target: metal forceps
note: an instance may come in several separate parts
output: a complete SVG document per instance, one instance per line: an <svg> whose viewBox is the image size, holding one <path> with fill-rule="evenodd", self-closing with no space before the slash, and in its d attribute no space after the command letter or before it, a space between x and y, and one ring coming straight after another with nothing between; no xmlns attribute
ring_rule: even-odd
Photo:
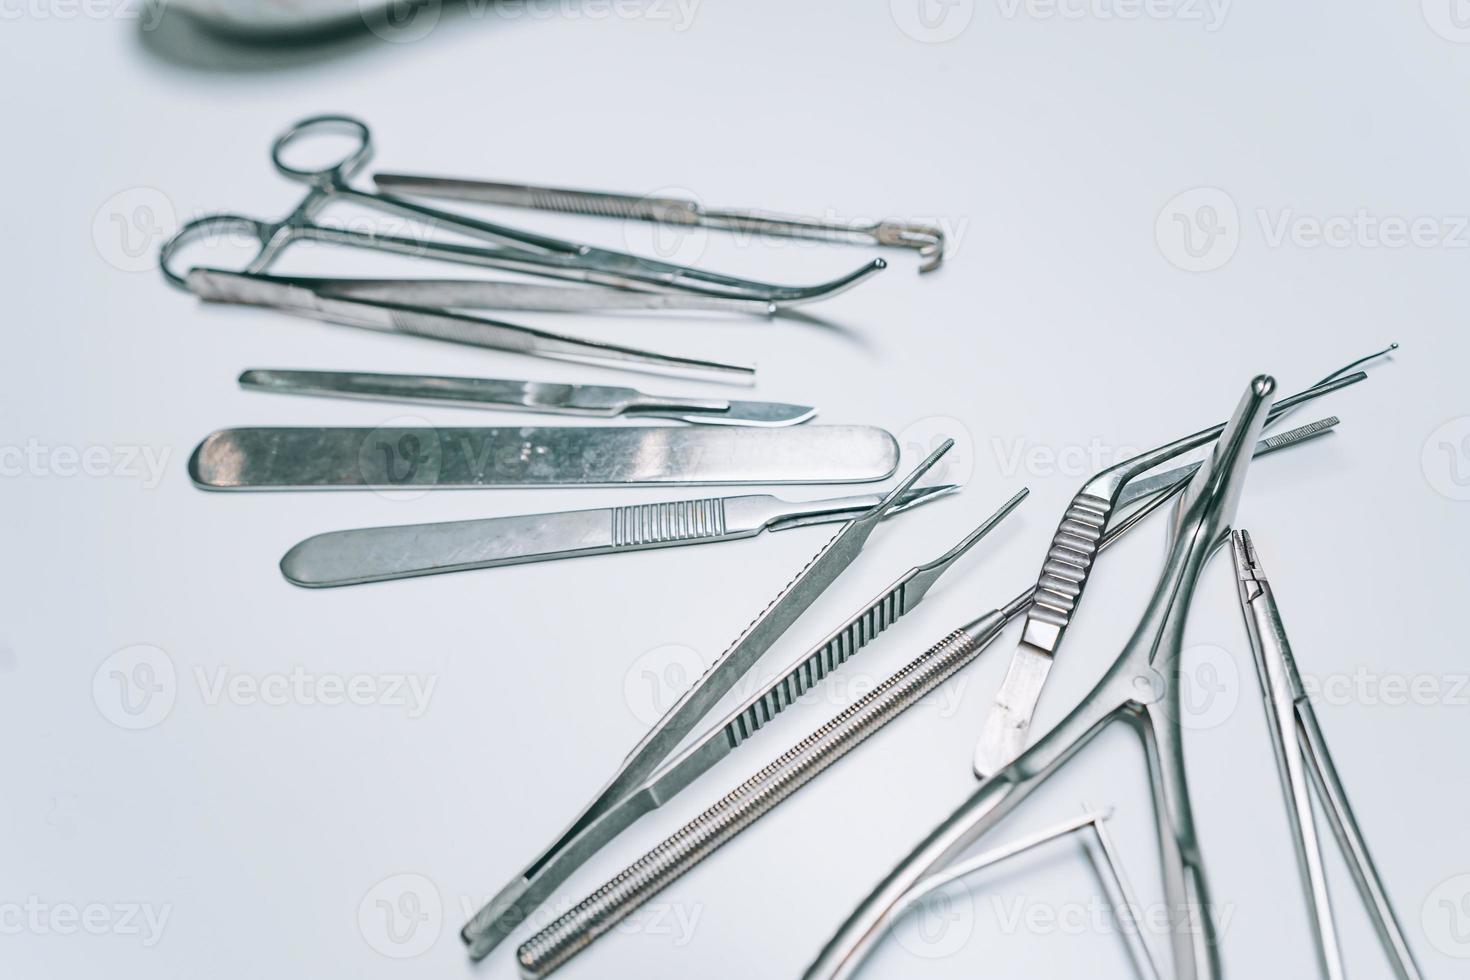
<svg viewBox="0 0 1470 980"><path fill-rule="evenodd" d="M1106 468L1087 482L1071 501L1056 531L1037 582L1037 594L1006 675L982 727L974 758L974 773L981 779L999 770L1025 747L1035 709L1065 632L1084 591L1102 533L1112 512L1132 494L1144 492L1158 484L1159 477L1139 477L1164 461L1203 445L1220 432L1218 427L1189 436ZM1281 401L1271 408L1265 424L1270 424L1308 399L1362 379L1363 373L1347 375L1351 369L1388 351L1382 351L1357 360L1328 375L1313 388Z"/></svg>
<svg viewBox="0 0 1470 980"><path fill-rule="evenodd" d="M439 198L472 201L582 215L639 220L662 224L768 235L843 244L868 244L916 249L921 259L920 272L937 270L943 260L945 237L941 229L931 225L889 220L874 222L846 222L746 209L711 209L693 200L663 196L645 196L483 180L412 175L396 173L374 173L373 182L382 189Z"/></svg>
<svg viewBox="0 0 1470 980"><path fill-rule="evenodd" d="M522 944L516 954L524 977L545 977L786 800L982 654L1008 624L1027 610L1036 591L1033 585L999 608L992 609L954 630L847 707L616 874L563 915ZM913 607L946 567L1017 502L1020 494L945 556L910 571L818 647L792 665L779 680L737 708L724 725L715 728L644 783L644 789L599 820L609 822L640 797L669 795L693 779L730 745L741 744L747 735L830 670L833 659L839 665L895 617ZM1100 552L1186 488L1196 467L1186 465L1163 474L1156 488L1140 496L1142 504L1112 521L1099 545ZM1255 457L1317 437L1337 423L1329 418L1258 443ZM1150 977L1158 976L1140 935L1129 934L1136 964ZM584 836L596 833L597 823Z"/></svg>
<svg viewBox="0 0 1470 980"><path fill-rule="evenodd" d="M847 522L659 720L626 757L612 778L562 834L511 882L501 889L463 928L461 934L475 960L485 956L551 894L552 890L604 842L640 815L683 787L676 778L657 790L647 790L647 781L711 709L858 555L879 522L899 504L916 483L954 444L946 440L877 504ZM704 763L695 761L684 782Z"/></svg>
<svg viewBox="0 0 1470 980"><path fill-rule="evenodd" d="M1252 444L1266 421L1276 383L1268 376L1253 378L1207 462L1199 468L1181 496L1172 545L1158 584L1134 633L1092 691L1052 730L982 784L956 811L925 838L859 905L806 971L807 980L848 977L876 938L886 914L903 896L972 845L1115 720L1127 721L1143 740L1153 794L1176 980L1212 980L1220 975L1216 928L1194 825L1182 753L1179 670L1184 627L1200 573L1214 550L1225 540L1250 464Z"/></svg>
<svg viewBox="0 0 1470 980"><path fill-rule="evenodd" d="M854 285L885 267L881 259L827 283L808 286L784 286L728 276L546 236L423 205L385 193L353 188L348 181L365 166L372 152L370 132L365 123L346 115L318 115L298 122L276 138L271 147L272 162L279 173L310 188L301 202L286 218L271 223L231 213L210 215L190 221L162 247L161 263L166 279L180 288L191 288L185 277L171 267L171 260L184 244L212 234L242 230L259 241L260 250L244 271L261 274L294 241L309 240L655 294L648 306L669 306L670 296L689 297L695 306L722 306L766 312L773 306L788 306L829 297ZM477 246L359 232L317 224L316 216L332 200L342 200L491 243ZM284 155L293 144L312 135L345 135L356 139L356 147L338 161L316 167L298 167L287 162ZM384 290L421 293L426 283L410 280L378 287L379 299ZM569 309L586 309L588 292L573 289L568 297ZM445 289L464 302L465 289ZM625 296L613 304L626 308Z"/></svg>
<svg viewBox="0 0 1470 980"><path fill-rule="evenodd" d="M1267 707L1271 734L1316 941L1319 964L1325 977L1342 980L1345 975L1307 779L1308 771L1398 980L1420 980L1420 973L1359 828L1295 663L1271 586L1262 569L1249 534L1240 529L1231 535L1238 593Z"/></svg>

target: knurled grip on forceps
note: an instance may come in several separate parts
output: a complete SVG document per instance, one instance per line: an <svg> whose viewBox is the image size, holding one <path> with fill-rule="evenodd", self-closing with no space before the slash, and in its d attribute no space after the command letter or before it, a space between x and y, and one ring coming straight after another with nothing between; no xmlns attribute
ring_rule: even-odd
<svg viewBox="0 0 1470 980"><path fill-rule="evenodd" d="M756 774L519 947L516 958L524 977L545 977L672 882L738 834L970 662L998 634L1005 620L997 611L949 635Z"/></svg>

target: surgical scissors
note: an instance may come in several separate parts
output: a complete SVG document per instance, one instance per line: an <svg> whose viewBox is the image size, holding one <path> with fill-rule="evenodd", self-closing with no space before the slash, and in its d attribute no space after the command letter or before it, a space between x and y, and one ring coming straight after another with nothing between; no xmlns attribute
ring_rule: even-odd
<svg viewBox="0 0 1470 980"><path fill-rule="evenodd" d="M1264 572L1248 531L1236 530L1231 539L1239 597L1267 709L1270 730L1315 935L1319 965L1329 980L1341 980L1345 975L1307 779L1308 769L1383 947L1399 980L1420 980L1421 975L1354 816L1293 657L1272 588Z"/></svg>
<svg viewBox="0 0 1470 980"><path fill-rule="evenodd" d="M1226 536L1242 491L1251 460L1250 448L1267 419L1276 382L1264 375L1252 379L1207 462L1196 472L1182 494L1171 549L1154 592L1133 635L1091 692L1053 729L980 786L959 808L924 839L857 907L804 974L807 980L830 980L849 976L876 939L889 910L917 885L978 840L1113 722L1123 719L1135 728L1143 741L1152 786L1176 980L1211 980L1219 976L1218 935L1193 819L1181 745L1179 668L1184 628L1201 571Z"/></svg>
<svg viewBox="0 0 1470 980"><path fill-rule="evenodd" d="M319 115L299 121L274 140L270 158L279 174L308 186L304 199L280 221L264 221L233 213L211 214L190 221L162 246L160 261L164 276L174 285L188 290L187 277L171 267L171 261L185 244L215 235L241 230L259 242L259 250L243 271L250 274L264 272L292 242L307 240L491 268L641 292L666 294L649 305L668 306L668 295L692 297L698 305L716 305L709 301L734 300L741 309L751 301L783 307L826 298L853 286L886 267L879 258L845 276L812 286L785 286L728 276L543 235L419 204L393 195L355 188L349 182L367 163L372 153L371 135L366 123L347 115ZM491 243L477 246L358 231L319 224L316 219L324 207L335 199L362 206ZM292 165L286 158L293 145L314 135L344 135L356 141L353 149L336 161L313 167ZM586 292L579 291L570 308L587 309ZM425 284L400 281L398 288L421 292Z"/></svg>

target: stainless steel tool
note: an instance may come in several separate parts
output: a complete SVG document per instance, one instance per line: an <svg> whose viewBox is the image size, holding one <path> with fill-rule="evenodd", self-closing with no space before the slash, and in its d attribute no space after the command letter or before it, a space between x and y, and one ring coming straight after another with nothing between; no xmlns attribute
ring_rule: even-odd
<svg viewBox="0 0 1470 980"><path fill-rule="evenodd" d="M1140 732L1154 798L1174 973L1178 980L1213 980L1220 975L1217 926L1193 818L1181 746L1179 673L1183 631L1199 576L1212 553L1223 543L1250 465L1250 450L1267 417L1275 384L1270 377L1253 378L1211 455L1181 494L1171 549L1153 595L1133 635L1093 690L1061 722L1003 769L982 782L976 792L930 834L869 894L830 940L804 975L809 980L849 977L875 940L888 911L918 884L974 844L1112 723L1123 720Z"/></svg>
<svg viewBox="0 0 1470 980"><path fill-rule="evenodd" d="M750 538L766 530L775 531L854 519L880 502L880 494L796 502L765 494L629 505L611 508L327 532L303 540L288 551L280 563L282 574L293 584L308 587L330 587L567 558ZM890 516L958 489L955 484L910 489L889 512Z"/></svg>
<svg viewBox="0 0 1470 980"><path fill-rule="evenodd" d="M799 424L815 416L814 407L781 403L654 395L631 388L498 379L353 372L250 369L239 375L238 383L245 388L258 391L542 413L601 418L630 417L670 419L699 424L771 427Z"/></svg>
<svg viewBox="0 0 1470 980"><path fill-rule="evenodd" d="M423 205L396 196L352 187L348 181L365 166L372 153L370 130L362 121L346 115L319 115L299 121L275 139L270 158L279 174L310 188L300 204L281 221L263 221L235 214L213 214L190 221L161 248L160 264L167 281L187 290L195 286L171 265L186 244L241 233L260 243L259 251L243 271L247 274L263 273L293 241L310 241L497 269L632 291L696 297L753 300L784 307L826 298L850 288L886 266L881 258L831 282L808 286L785 286L738 278L543 235ZM404 218L436 231L445 231L489 244L466 245L419 237L364 232L318 224L318 214L332 201L342 201ZM297 166L286 161L303 143L323 137L345 138L354 141L351 150L337 159L322 166ZM572 308L586 308L586 296Z"/></svg>
<svg viewBox="0 0 1470 980"><path fill-rule="evenodd" d="M980 779L998 771L1024 748L1040 696L1066 630L1085 589L1099 534L1127 485L1163 461L1209 442L1222 430L1219 425L1123 461L1096 474L1075 495L1055 533L1038 578L1038 600L1027 614L1026 625L994 703L983 724L974 755L974 772ZM1363 373L1347 375L1347 371L1387 351L1362 358L1331 373L1314 387L1272 406L1267 425L1311 398L1362 379Z"/></svg>
<svg viewBox="0 0 1470 980"><path fill-rule="evenodd" d="M527 976L541 976L558 966L791 795L976 658L1009 623L1028 608L1037 591L1033 585L1000 608L989 611L951 633L716 803L519 948L518 957ZM913 605L916 585L928 589L934 574L986 529L984 525L942 559L911 571L765 688L645 782L641 789L583 833L571 849L599 847L646 809L627 815L619 811L635 810L641 800L660 800L671 787L682 788L762 725L892 621L895 604L901 611ZM1155 486L1145 501L1129 512L1118 511L1098 545L1100 552L1186 488L1194 468L1174 470L1174 483ZM1285 445L1296 445L1330 429L1323 420L1281 435ZM1152 959L1140 941L1130 944L1141 970L1151 975ZM618 820L610 830L601 824Z"/></svg>
<svg viewBox="0 0 1470 980"><path fill-rule="evenodd" d="M640 887L652 867L674 868L677 855L691 854L709 847L709 825L727 816L721 808L730 807L733 794L670 837L518 948L517 959L521 975L529 980L543 980L597 938L613 928L653 894ZM1043 845L1082 832L1089 832L1094 848L1092 862L1109 897L1112 911L1140 976L1146 980L1159 980L1159 973L1132 920L1138 908L1103 824L1110 814L1087 811L1080 817L1023 837L997 849L983 853L927 878L902 898L880 926L887 931L896 920L935 891Z"/></svg>
<svg viewBox="0 0 1470 980"><path fill-rule="evenodd" d="M1332 980L1342 980L1346 976L1307 778L1309 774L1397 979L1420 980L1421 975L1356 820L1296 666L1272 588L1264 572L1249 533L1238 529L1232 536L1238 594L1266 704L1271 738L1286 802L1322 974Z"/></svg>
<svg viewBox="0 0 1470 980"><path fill-rule="evenodd" d="M195 267L186 280L191 291L206 301L266 307L319 321L553 359L666 374L675 374L748 384L755 374L755 367L655 352L602 341L596 341L428 306L416 306L338 296L312 286L308 280Z"/></svg>
<svg viewBox="0 0 1470 980"><path fill-rule="evenodd" d="M779 672L769 682L616 803L574 829L465 927L464 935L475 958L487 954L540 901L548 897L556 885L640 817L663 803L760 730L764 725L923 600L939 577L1018 503L1024 490L942 557L908 571L821 642ZM1032 588L945 639L791 752L743 785L742 792L767 783L780 789L782 799L971 660L1015 617L1027 609L1036 589ZM618 892L633 907L706 856L713 848L681 851L677 860L663 860L638 886ZM1190 476L1181 469L1173 486L1155 488L1150 498L1126 514L1118 512L1099 548L1103 549L1185 488ZM722 810L725 830L737 833L766 810L769 794ZM1330 428L1320 421L1281 436L1287 446L1314 438ZM604 895L599 907L615 915L620 903L608 904ZM600 920L600 913L581 920L588 927ZM973 628L976 642L960 641Z"/></svg>
<svg viewBox="0 0 1470 980"><path fill-rule="evenodd" d="M947 439L876 505L847 523L759 613L734 642L657 722L620 765L612 778L557 839L473 916L461 932L473 958L481 959L543 902L567 875L628 823L681 788L677 783L666 785L661 793L645 792L643 784L695 729L696 725L834 580L854 561L881 520L954 443ZM600 819L615 812L604 824Z"/></svg>
<svg viewBox="0 0 1470 980"><path fill-rule="evenodd" d="M202 441L189 460L189 475L198 488L213 490L263 490L344 488L423 489L530 486L794 484L872 482L892 475L900 453L893 435L874 427L805 425L791 428L661 427L308 427L238 428L215 431Z"/></svg>
<svg viewBox="0 0 1470 980"><path fill-rule="evenodd" d="M863 244L917 249L921 259L920 272L930 272L942 264L945 239L943 231L935 226L903 221L840 221L746 209L712 209L685 198L580 190L527 184L382 172L373 175L375 186L391 192L602 217L638 220L677 226L693 226L740 233L760 234L843 244Z"/></svg>

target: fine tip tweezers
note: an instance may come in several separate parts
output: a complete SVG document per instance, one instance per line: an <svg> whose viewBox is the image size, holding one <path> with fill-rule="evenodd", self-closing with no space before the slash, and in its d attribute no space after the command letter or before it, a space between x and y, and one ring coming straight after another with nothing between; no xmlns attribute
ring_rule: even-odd
<svg viewBox="0 0 1470 980"><path fill-rule="evenodd" d="M323 322L451 342L478 347L587 364L750 384L755 367L662 353L578 337L439 308L354 298L325 291L308 279L200 267L190 271L185 279L188 290L208 302L264 307Z"/></svg>
<svg viewBox="0 0 1470 980"><path fill-rule="evenodd" d="M1266 705L1271 739L1276 758L1322 974L1330 980L1344 980L1345 974L1308 781L1309 774L1397 980L1420 980L1421 975L1353 813L1297 668L1272 589L1248 532L1237 529L1231 538L1239 597Z"/></svg>
<svg viewBox="0 0 1470 980"><path fill-rule="evenodd" d="M982 728L974 754L974 774L981 779L1001 769L1024 749L1039 698L1065 633L1085 589L1100 536L1110 514L1127 499L1131 482L1169 459L1204 445L1219 435L1225 426L1219 424L1119 463L1096 474L1076 493L1056 531L1037 580L1037 599L1029 611L1011 663ZM1336 371L1314 387L1276 403L1269 411L1267 425L1304 402L1364 379L1364 373L1343 374L1361 360ZM1131 493L1145 492L1151 484L1140 480L1140 486Z"/></svg>
<svg viewBox="0 0 1470 980"><path fill-rule="evenodd" d="M1178 980L1214 980L1220 976L1217 928L1194 824L1182 752L1179 665L1184 628L1201 571L1226 535L1245 482L1254 443L1270 411L1275 381L1266 375L1253 378L1210 455L1183 490L1169 554L1154 591L1134 633L1094 688L1064 719L1001 770L985 780L962 805L923 840L856 908L806 971L805 980L831 980L850 976L877 938L887 912L913 888L968 849L1112 723L1124 720L1141 735L1148 763L1168 911L1172 958Z"/></svg>
<svg viewBox="0 0 1470 980"><path fill-rule="evenodd" d="M600 418L661 418L700 424L775 427L800 424L817 414L814 407L783 403L656 395L625 387L469 377L357 372L251 369L238 376L242 388L264 392L400 402Z"/></svg>
<svg viewBox="0 0 1470 980"><path fill-rule="evenodd" d="M294 585L315 588L361 584L435 574L587 556L742 539L773 531L851 520L881 502L878 493L794 503L766 493L630 505L609 508L334 531L312 536L293 546L279 562L283 576ZM915 488L905 492L888 512L890 516L960 489L955 483Z"/></svg>
<svg viewBox="0 0 1470 980"><path fill-rule="evenodd" d="M622 827L684 785L672 779L656 792L644 783L671 756L696 725L837 577L853 562L876 527L914 485L954 444L947 439L876 505L848 522L797 574L661 718L627 756L611 779L563 833L493 898L463 927L462 936L475 960L484 957L550 895L565 878ZM711 752L729 751L734 746L720 730L718 738L706 740Z"/></svg>
<svg viewBox="0 0 1470 980"><path fill-rule="evenodd" d="M945 238L943 230L931 225L891 220L872 222L847 222L747 209L710 209L691 199L572 189L484 180L380 172L372 175L376 187L392 192L592 216L636 220L685 227L700 227L746 234L760 234L843 244L865 244L916 249L921 260L920 273L936 270L943 261Z"/></svg>

